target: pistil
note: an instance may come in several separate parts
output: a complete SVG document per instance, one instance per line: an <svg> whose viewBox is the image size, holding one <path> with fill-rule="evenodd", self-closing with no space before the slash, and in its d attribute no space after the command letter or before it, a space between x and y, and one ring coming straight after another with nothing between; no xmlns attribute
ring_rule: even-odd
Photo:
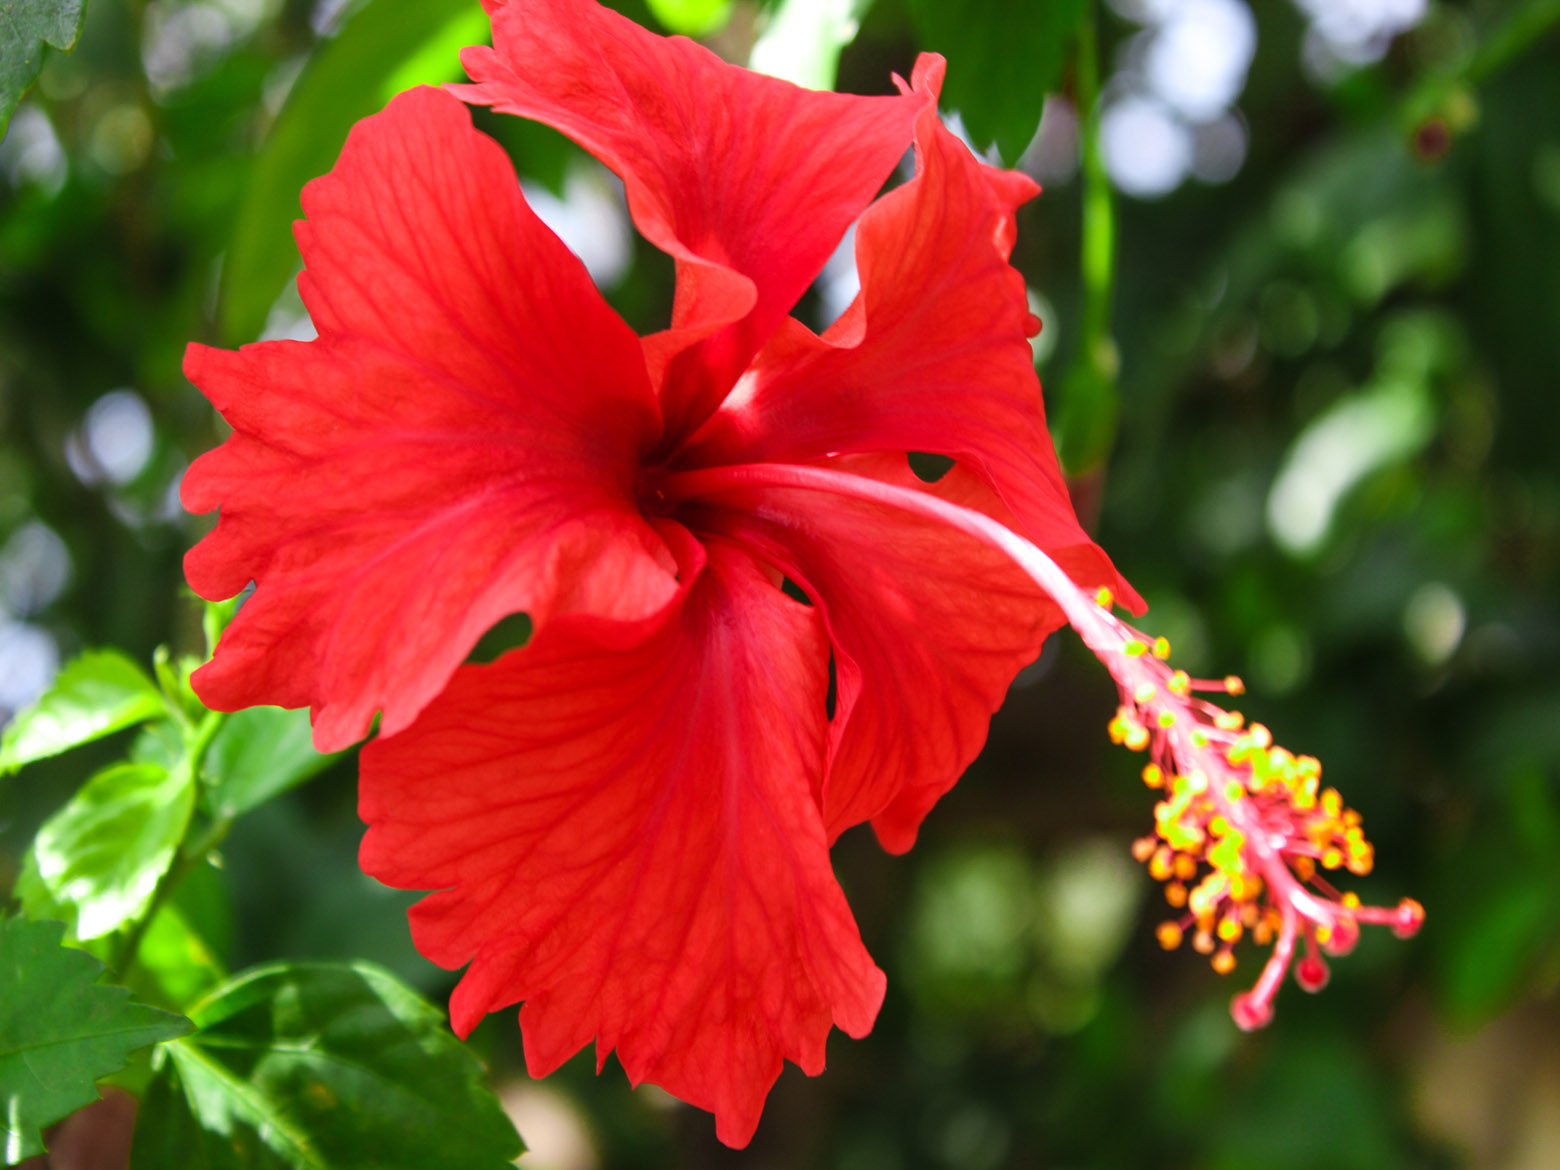
<svg viewBox="0 0 1560 1170"><path fill-rule="evenodd" d="M1047 553L989 516L924 492L819 466L756 464L678 472L661 481L660 492L670 502L761 486L817 490L893 506L951 526L1003 552L1049 596L1117 683L1121 701L1108 729L1113 741L1149 756L1142 779L1163 797L1155 806L1155 830L1134 843L1133 853L1165 887L1166 900L1177 914L1160 925L1156 937L1169 950L1188 940L1222 975L1235 969L1235 946L1245 938L1273 947L1253 987L1235 997L1231 1010L1237 1024L1248 1031L1268 1023L1279 984L1291 966L1302 989L1318 992L1329 977L1323 953L1336 956L1353 949L1362 924L1389 925L1400 938L1414 935L1423 921L1424 909L1410 898L1393 907L1365 906L1353 893L1340 893L1324 873L1369 874L1375 857L1355 811L1345 807L1337 790L1321 787L1321 764L1313 757L1294 754L1275 744L1269 730L1203 696L1238 696L1244 689L1239 678L1195 679L1170 665L1170 643L1143 634L1114 616L1111 591L1102 586L1091 594L1077 586Z"/></svg>

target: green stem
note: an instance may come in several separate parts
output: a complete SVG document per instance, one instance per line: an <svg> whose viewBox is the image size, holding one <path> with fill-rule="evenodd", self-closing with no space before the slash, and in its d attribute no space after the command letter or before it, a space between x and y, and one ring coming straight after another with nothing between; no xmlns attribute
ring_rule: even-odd
<svg viewBox="0 0 1560 1170"><path fill-rule="evenodd" d="M189 871L222 843L232 825L232 818L219 818L202 826L199 818L192 813L172 862L159 879L145 909L116 944L110 966L122 981L127 980L136 965L139 947L151 923ZM186 732L185 755L177 766L189 770L191 783L198 785L205 756L226 718L225 712L208 711L199 725Z"/></svg>
<svg viewBox="0 0 1560 1170"><path fill-rule="evenodd" d="M1058 416L1059 453L1065 468L1074 475L1088 472L1103 462L1113 441L1117 410L1116 392L1117 354L1110 330L1116 251L1116 230L1113 197L1100 140L1100 91L1099 54L1095 5L1086 7L1076 37L1075 94L1078 108L1082 194L1080 268L1082 309L1077 352L1065 382L1065 392Z"/></svg>
<svg viewBox="0 0 1560 1170"><path fill-rule="evenodd" d="M1078 39L1077 98L1080 109L1082 200L1081 240L1081 273L1084 298L1081 339L1087 353L1102 340L1108 340L1115 260L1115 221L1112 194L1100 140L1100 87L1096 25L1092 6L1085 12Z"/></svg>
<svg viewBox="0 0 1560 1170"><path fill-rule="evenodd" d="M223 842L233 823L231 818L222 818L209 823L193 841L188 833L182 841L173 861L159 880L144 912L117 943L110 968L115 971L120 982L126 982L137 965L139 947L150 925L184 877ZM196 817L191 817L191 828L196 825Z"/></svg>

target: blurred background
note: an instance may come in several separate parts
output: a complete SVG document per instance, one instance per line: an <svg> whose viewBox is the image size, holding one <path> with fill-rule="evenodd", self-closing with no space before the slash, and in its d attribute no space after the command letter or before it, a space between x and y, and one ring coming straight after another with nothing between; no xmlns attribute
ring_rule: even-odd
<svg viewBox="0 0 1560 1170"><path fill-rule="evenodd" d="M932 815L914 852L890 859L858 828L837 846L836 867L890 991L875 1031L859 1043L835 1033L823 1078L786 1069L748 1151L719 1148L708 1116L580 1058L544 1083L524 1079L513 1013L492 1017L473 1038L530 1146L524 1167L1124 1168L1554 1170L1560 1159L1560 169L1560 3L1367 0L890 0L819 5L834 33L808 41L802 4L661 0L619 7L652 28L697 32L727 57L827 84L837 63L840 89L878 93L925 48L950 56L946 109L979 150L996 146L1046 186L1021 215L1016 260L1046 324L1035 353L1082 514L1152 607L1144 628L1169 636L1186 670L1246 676L1244 708L1294 750L1319 755L1377 846L1377 871L1356 886L1367 901L1422 900L1429 922L1412 943L1370 931L1319 997L1287 985L1269 1030L1240 1035L1226 1008L1261 966L1252 950L1222 979L1195 953L1160 951L1152 928L1169 912L1128 848L1152 821L1136 758L1107 744L1113 685L1066 632L1016 682L984 755ZM312 335L292 285L298 187L330 166L349 125L408 84L457 78L456 49L486 35L481 11L461 0L90 0L76 51L51 53L0 142L0 719L27 702L83 647L199 651L199 612L182 585L179 557L205 528L176 502L182 468L221 437L216 417L179 372L185 342ZM359 874L351 759L238 823L222 864L187 882L180 903L230 968L271 957L368 956L440 1001L453 981L411 951L401 896ZM615 179L553 133L484 112L478 120L510 148L534 205L582 256L621 313L647 331L670 314L670 264L633 235ZM37 825L91 772L92 750L40 765L0 789L0 890ZM815 325L833 318L856 287L847 245L797 311Z"/></svg>

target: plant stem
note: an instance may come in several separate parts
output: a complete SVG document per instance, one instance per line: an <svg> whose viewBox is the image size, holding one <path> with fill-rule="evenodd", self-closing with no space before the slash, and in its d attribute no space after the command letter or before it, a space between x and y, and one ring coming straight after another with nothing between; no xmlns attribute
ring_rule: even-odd
<svg viewBox="0 0 1560 1170"><path fill-rule="evenodd" d="M1076 354L1064 383L1065 391L1057 421L1059 456L1069 474L1076 476L1093 470L1105 460L1113 441L1117 414L1116 377L1119 362L1110 327L1115 267L1116 235L1113 196L1100 142L1100 97L1099 54L1095 5L1086 7L1077 32L1075 86L1080 142L1081 215L1080 272L1082 307Z"/></svg>
<svg viewBox="0 0 1560 1170"><path fill-rule="evenodd" d="M207 824L197 833L199 818L192 812L172 861L159 879L145 909L116 944L112 961L109 965L123 982L135 967L139 947L151 923L187 873L221 843L231 828L232 818L219 818ZM177 767L189 770L189 784L198 785L205 756L226 718L223 712L209 711L198 725L186 731L185 753Z"/></svg>
<svg viewBox="0 0 1560 1170"><path fill-rule="evenodd" d="M186 875L220 845L231 828L232 818L222 818L209 823L201 834L192 841L187 833L172 862L159 880L145 910L118 943L110 966L121 982L127 981L137 964L139 947L150 925ZM192 815L190 825L195 826L196 820Z"/></svg>

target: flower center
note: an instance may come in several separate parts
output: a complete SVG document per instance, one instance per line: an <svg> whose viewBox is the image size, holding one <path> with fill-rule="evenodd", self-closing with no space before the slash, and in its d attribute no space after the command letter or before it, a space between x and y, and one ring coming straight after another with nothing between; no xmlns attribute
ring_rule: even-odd
<svg viewBox="0 0 1560 1170"><path fill-rule="evenodd" d="M642 465L637 472L634 491L636 503L642 515L649 517L672 517L677 510L678 501L667 494L666 485L669 474L666 464L660 461Z"/></svg>

